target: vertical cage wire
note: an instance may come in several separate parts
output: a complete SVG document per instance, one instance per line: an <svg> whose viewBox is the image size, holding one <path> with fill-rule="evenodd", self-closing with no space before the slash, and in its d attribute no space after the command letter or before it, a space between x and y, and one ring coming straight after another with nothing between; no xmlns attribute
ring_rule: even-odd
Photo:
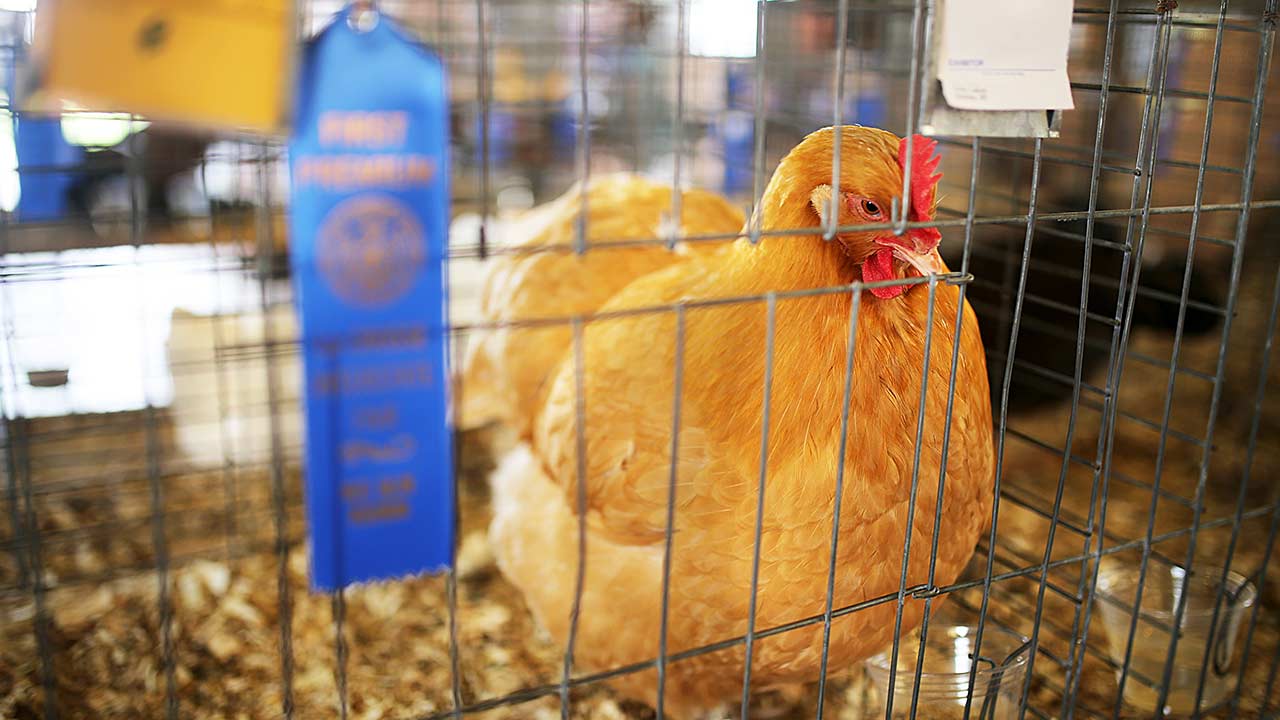
<svg viewBox="0 0 1280 720"><path fill-rule="evenodd" d="M1146 108L1151 108L1153 116L1155 117L1154 124L1158 126L1163 95L1166 73L1162 71L1158 73L1159 90L1152 99L1150 104L1144 108L1144 115L1143 119L1144 127L1139 141L1138 160L1140 163L1143 157L1142 148L1146 134L1146 128L1150 127L1147 122ZM1167 58L1168 46L1166 33L1164 45L1158 44L1153 47L1152 53L1151 70L1153 76L1157 73L1156 66L1158 56L1163 63ZM1123 328L1123 332L1118 340L1121 348L1126 346L1128 338L1128 328L1131 327L1132 309L1133 306L1131 302L1127 307L1128 319L1130 321L1117 326L1117 330ZM1114 380L1111 387L1115 387L1120 381L1120 373L1123 368L1123 360L1114 363L1115 370L1108 380ZM1144 226L1140 228L1135 253L1141 257L1143 243L1146 236L1146 228L1144 222ZM1099 553L1095 556L1094 561L1095 572L1092 585L1090 587L1090 593L1097 582L1096 568L1100 567L1102 544L1100 541L1099 546ZM1147 169L1150 171L1153 167L1156 154L1155 144L1158 138L1151 139L1151 147ZM1131 208L1137 201L1139 190L1141 184L1136 178L1133 187L1133 193L1131 197ZM1126 251L1124 266L1121 277L1121 282L1124 283L1127 273L1130 253ZM1100 528L1105 528L1105 502L1101 511L1098 526ZM1144 213L1150 206L1150 181L1147 182L1147 193L1144 208ZM1135 274L1133 283L1136 287L1138 280L1138 274L1141 268L1141 262L1134 265ZM1120 680L1121 689L1117 690L1117 696L1122 692L1124 683L1128 678L1128 673L1122 673ZM1088 614L1092 606L1084 608L1085 615L1084 632L1087 633L1088 623ZM1153 498L1157 497L1159 492L1158 483L1153 485L1152 496ZM1113 425L1108 424L1108 433L1113 433L1114 429ZM1121 312L1119 303L1116 310L1118 319ZM1106 81L1104 79L1103 92L1105 93L1107 89ZM1099 139L1095 142L1100 142L1102 130L1100 126L1099 131ZM1176 374L1176 370L1171 369L1170 378ZM1107 480L1104 476L1103 483L1103 487L1107 487ZM1113 36L1109 28L1109 43ZM1071 699L1071 692L1068 692L1067 699ZM1116 340L1115 333L1113 333L1113 344ZM1082 578L1084 573L1084 568L1082 564ZM1132 220L1130 223L1130 232L1132 229ZM1106 443L1110 445L1110 439ZM1122 289L1120 295L1124 294ZM1100 439L1100 445L1103 443ZM1048 550L1045 551L1047 556ZM1101 453L1101 446L1099 449ZM1127 660L1125 664L1127 667Z"/></svg>

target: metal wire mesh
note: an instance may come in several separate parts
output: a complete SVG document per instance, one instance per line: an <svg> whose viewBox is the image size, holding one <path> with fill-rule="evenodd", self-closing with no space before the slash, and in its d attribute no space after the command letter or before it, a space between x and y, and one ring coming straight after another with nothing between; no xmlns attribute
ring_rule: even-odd
<svg viewBox="0 0 1280 720"><path fill-rule="evenodd" d="M944 611L974 623L973 656L1002 631L1026 640L1027 674L1014 717L1147 717L1182 692L1208 717L1270 717L1280 646L1269 575L1280 516L1274 480L1280 460L1270 358L1280 301L1280 261L1270 236L1280 225L1280 137L1268 106L1277 3L1103 2L1075 7L1070 64L1076 109L1063 115L1059 137L1039 139L940 138L944 176L936 222L952 274L920 282L932 322L938 288L952 284L975 308L988 358L997 441L996 504L975 558L954 583L936 584L937 526L923 548L906 533L897 591L843 607L834 601L845 447L830 508L814 508L832 519L823 612L769 627L756 622L768 447L790 428L770 409L779 307L818 295L851 295L840 438L846 438L862 283L585 315L564 313L499 325L480 317L476 273L493 258L517 252L591 253L584 211L572 247L511 248L512 214L558 197L573 183L620 170L645 173L680 188L714 187L754 216L772 167L813 128L867 123L909 136L919 128L937 7L930 1L759 2L742 58L704 48L726 34L713 3L690 0L550 4L512 0L383 1L380 7L440 50L450 66L455 174L450 286L459 345L483 332L512 327L569 327L577 389L577 475L586 476L583 335L593 323L642 314L669 316L674 332L672 428L680 428L688 316L730 303L761 308L764 375L747 631L707 645L670 653L667 629L669 574L663 574L663 626L647 662L586 670L574 662L585 564L579 561L567 648L541 638L484 548L488 508L482 430L460 435L458 568L450 575L316 597L305 592L297 335L287 274L283 148L246 138L186 138L156 126L64 165L34 166L17 157L20 176L66 178L70 208L47 220L0 213L0 354L5 460L0 528L0 707L17 717L143 716L438 717L479 716L646 717L652 711L614 699L604 681L655 671L659 712L670 667L731 648L744 654L741 716L758 715L752 656L768 640L820 627L823 679L805 688L791 715L861 717L871 689L857 668L827 666L831 624L878 607L923 607L922 635L942 632ZM1208 651L1193 678L1173 676L1180 634L1156 646L1149 629L1180 625L1188 593L1175 594L1164 620L1133 610L1173 568L1233 568L1251 581L1259 599L1241 613L1231 694L1209 703L1205 688L1219 681ZM739 234L683 236L674 231L608 239L619 248L735 240ZM1104 559L1136 569L1138 597L1123 599L1104 590ZM32 16L3 10L6 55L21 61ZM681 433L673 431L664 569L670 566ZM903 656L924 672L919 634L893 642L889 688ZM301 3L299 37L318 29L340 3ZM776 232L748 223L747 241L843 231L835 223ZM924 389L908 503L927 501L920 466ZM938 716L911 694L905 708L890 696L884 717ZM929 558L928 581L910 585L907 556ZM965 692L955 716L985 716L983 698ZM1236 599L1220 589L1210 623L1225 623ZM193 189L186 200L154 190L180 178ZM945 353L954 379L959 341ZM1130 685L1148 689L1141 708ZM579 558L589 538L580 520Z"/></svg>

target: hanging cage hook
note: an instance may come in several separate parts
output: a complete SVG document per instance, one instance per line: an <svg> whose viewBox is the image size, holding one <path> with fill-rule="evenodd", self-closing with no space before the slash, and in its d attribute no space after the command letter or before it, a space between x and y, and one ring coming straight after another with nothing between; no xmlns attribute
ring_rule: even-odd
<svg viewBox="0 0 1280 720"><path fill-rule="evenodd" d="M890 218L892 226L891 230L895 236L902 236L907 232L908 212L905 205L900 198L895 196L891 199Z"/></svg>
<svg viewBox="0 0 1280 720"><path fill-rule="evenodd" d="M376 0L353 0L350 6L350 11L348 15L348 22L352 28L359 32L366 33L372 30L377 25L379 18L379 13Z"/></svg>

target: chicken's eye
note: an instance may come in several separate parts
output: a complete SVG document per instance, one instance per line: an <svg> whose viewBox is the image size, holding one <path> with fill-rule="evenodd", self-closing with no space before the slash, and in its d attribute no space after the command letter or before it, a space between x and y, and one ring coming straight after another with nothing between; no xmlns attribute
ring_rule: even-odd
<svg viewBox="0 0 1280 720"><path fill-rule="evenodd" d="M870 217L876 217L880 215L881 210L877 203L868 199L861 199L861 208L866 215Z"/></svg>

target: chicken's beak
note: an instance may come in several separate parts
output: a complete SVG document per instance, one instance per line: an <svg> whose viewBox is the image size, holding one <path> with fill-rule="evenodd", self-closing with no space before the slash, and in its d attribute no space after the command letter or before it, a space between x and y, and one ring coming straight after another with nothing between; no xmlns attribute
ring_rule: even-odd
<svg viewBox="0 0 1280 720"><path fill-rule="evenodd" d="M921 243L912 238L903 243L901 239L896 238L877 242L882 245L891 249L894 257L916 269L924 277L933 274L940 275L948 272L937 250L937 242Z"/></svg>
<svg viewBox="0 0 1280 720"><path fill-rule="evenodd" d="M919 253L895 246L892 251L896 258L912 266L924 277L933 274L939 275L945 274L947 270L936 248L925 253Z"/></svg>

